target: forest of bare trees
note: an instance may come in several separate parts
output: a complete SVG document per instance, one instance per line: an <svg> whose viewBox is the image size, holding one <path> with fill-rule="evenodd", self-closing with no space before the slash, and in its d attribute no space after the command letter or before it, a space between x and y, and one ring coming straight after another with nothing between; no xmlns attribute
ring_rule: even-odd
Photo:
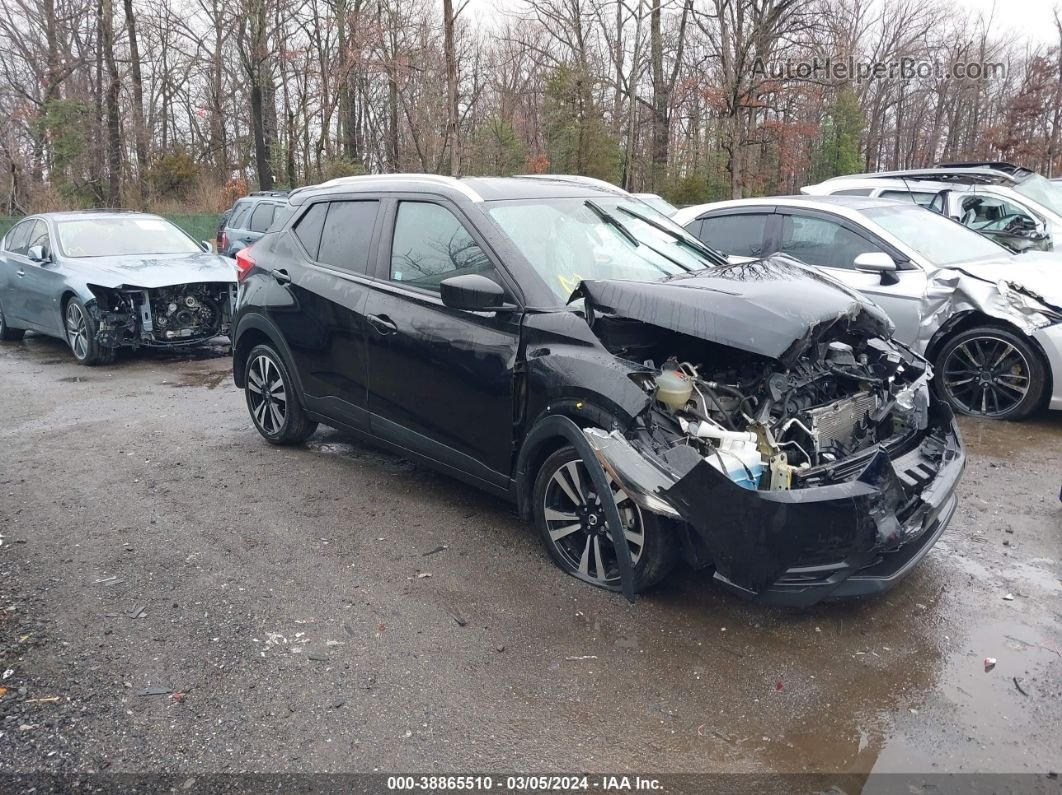
<svg viewBox="0 0 1062 795"><path fill-rule="evenodd" d="M1052 175L1062 168L1062 48L1015 41L993 20L966 14L945 0L501 0L70 0L0 0L0 214L70 206L189 207L214 211L244 189L296 186L350 173L408 171L471 175L555 172L586 174L683 202L793 190L810 181L846 172L913 166L962 157L1008 159ZM936 66L913 75L875 78L775 68L779 65L826 61L864 64L909 62ZM948 70L965 63L1002 65L985 79L957 79Z"/></svg>

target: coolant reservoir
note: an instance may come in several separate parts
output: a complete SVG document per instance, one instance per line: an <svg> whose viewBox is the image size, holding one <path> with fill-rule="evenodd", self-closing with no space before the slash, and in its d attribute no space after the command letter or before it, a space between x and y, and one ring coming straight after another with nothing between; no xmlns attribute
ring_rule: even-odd
<svg viewBox="0 0 1062 795"><path fill-rule="evenodd" d="M657 386L655 398L674 411L684 408L691 398L693 387L692 379L682 372L673 370L664 370L655 379Z"/></svg>

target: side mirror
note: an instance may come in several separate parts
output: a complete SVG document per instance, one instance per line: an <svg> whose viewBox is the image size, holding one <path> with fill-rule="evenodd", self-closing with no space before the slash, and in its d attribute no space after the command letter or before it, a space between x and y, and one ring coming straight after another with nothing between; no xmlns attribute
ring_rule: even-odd
<svg viewBox="0 0 1062 795"><path fill-rule="evenodd" d="M35 262L43 264L51 261L51 257L47 247L42 245L29 246L27 253L28 258Z"/></svg>
<svg viewBox="0 0 1062 795"><path fill-rule="evenodd" d="M440 293L443 304L450 308L467 311L496 311L513 308L505 303L505 290L492 280L480 274L467 274L448 278L440 282Z"/></svg>
<svg viewBox="0 0 1062 795"><path fill-rule="evenodd" d="M199 242L204 252L209 253L213 251L211 244L207 241L204 240Z"/></svg>
<svg viewBox="0 0 1062 795"><path fill-rule="evenodd" d="M898 269L894 260L887 254L883 252L866 252L857 256L854 261L854 266L856 270L881 274L895 271Z"/></svg>

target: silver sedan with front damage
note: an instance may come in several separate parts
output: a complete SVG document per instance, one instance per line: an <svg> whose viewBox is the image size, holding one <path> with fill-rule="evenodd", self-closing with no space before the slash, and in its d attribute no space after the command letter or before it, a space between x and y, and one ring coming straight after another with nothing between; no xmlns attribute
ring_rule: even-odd
<svg viewBox="0 0 1062 795"><path fill-rule="evenodd" d="M142 213L107 211L46 213L26 218L14 226L0 242L0 341L19 341L27 330L66 340L78 362L87 365L111 363L118 348L168 348L201 344L229 332L236 293L236 270L230 260L210 253L209 244L198 242L162 217Z"/></svg>
<svg viewBox="0 0 1062 795"><path fill-rule="evenodd" d="M962 225L920 207L888 200L850 196L788 196L723 202L682 209L675 219L705 242L734 259L783 253L809 264L867 296L883 308L896 325L896 338L925 355L935 366L934 388L960 413L998 419L1020 419L1044 406L1062 410L1062 257L1056 252L1027 252L1019 256Z"/></svg>

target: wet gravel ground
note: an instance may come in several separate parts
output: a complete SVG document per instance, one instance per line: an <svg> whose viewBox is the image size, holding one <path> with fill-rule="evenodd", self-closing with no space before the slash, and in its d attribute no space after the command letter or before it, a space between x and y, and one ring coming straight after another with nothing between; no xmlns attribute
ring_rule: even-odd
<svg viewBox="0 0 1062 795"><path fill-rule="evenodd" d="M33 336L0 347L0 681L0 770L27 772L419 771L622 772L776 771L850 773L901 771L1049 772L1062 767L1062 504L1062 412L1018 424L963 421L970 456L959 513L935 550L907 581L885 598L788 613L747 604L687 571L633 605L562 575L506 503L323 428L301 449L273 449L254 433L222 349L195 356L130 355L108 368L79 368L61 343Z"/></svg>

